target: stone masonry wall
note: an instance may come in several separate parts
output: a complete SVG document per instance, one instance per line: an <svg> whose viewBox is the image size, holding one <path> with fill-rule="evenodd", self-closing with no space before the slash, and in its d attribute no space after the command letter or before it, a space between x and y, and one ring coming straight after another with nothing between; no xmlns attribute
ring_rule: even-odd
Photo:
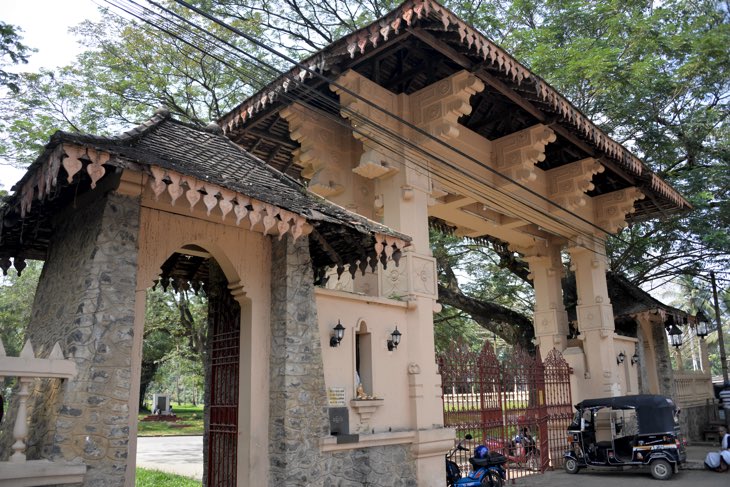
<svg viewBox="0 0 730 487"><path fill-rule="evenodd" d="M294 241L288 235L280 241L272 238L272 289L270 381L270 415L269 434L270 475L269 486L295 485L322 486L326 474L324 457L319 450L319 438L329 434L329 428L322 358L318 328L311 262L307 238Z"/></svg>
<svg viewBox="0 0 730 487"><path fill-rule="evenodd" d="M416 485L415 463L410 452L410 445L401 445L364 448L331 453L320 453L319 439L329 434L329 426L323 368L311 264L306 238L293 242L291 238L286 237L280 242L272 238L272 321L270 411L270 486L318 486L327 487L390 486L401 487Z"/></svg>
<svg viewBox="0 0 730 487"><path fill-rule="evenodd" d="M64 384L57 380L44 381L37 386L29 401L31 409L28 457L83 461L88 466L84 485L92 487L123 486L127 463L128 425L130 412L128 406L134 314L139 218L139 201L123 196L111 194L59 215L50 251L41 276L27 333L39 356L47 356L55 342L59 342L65 354L76 359L78 376Z"/></svg>
<svg viewBox="0 0 730 487"><path fill-rule="evenodd" d="M328 475L324 483L324 487L374 487L378 486L401 487L408 487L417 485L416 480L415 464L411 454L409 445L395 445L393 446L384 446L338 452L329 455L328 464Z"/></svg>

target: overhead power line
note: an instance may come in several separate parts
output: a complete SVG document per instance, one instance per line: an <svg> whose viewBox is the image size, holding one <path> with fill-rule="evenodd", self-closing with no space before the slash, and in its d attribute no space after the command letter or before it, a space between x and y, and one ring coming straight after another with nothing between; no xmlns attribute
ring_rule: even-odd
<svg viewBox="0 0 730 487"><path fill-rule="evenodd" d="M341 105L303 82L297 85L321 105L332 109L336 113L320 112L323 116L356 133L367 136L359 127L367 127L383 137L376 139L368 138L373 141L380 152L388 156L393 154L403 156L402 149L406 149L405 160L423 174L432 173L423 163L424 158L439 162L467 179L439 175L447 184L465 191L464 197L470 195L478 201L486 200L498 207L513 206L506 209L519 215L521 209L515 204L509 205L513 197L497 186L447 160L429 153L400 134L394 133L386 128ZM279 69L213 33L209 30L153 1L147 2L178 20L173 20L132 0L104 0L108 3L218 61L248 79L253 87L261 89L268 85L271 77L285 75ZM193 6L182 0L174 0L180 5L223 27L227 30L352 96L453 152L555 207L604 234L612 236L622 243L629 244L626 240L600 227L503 174L446 142L435 137L406 120L339 84L334 80L267 45L250 35ZM574 223L523 200L530 209L592 242L602 242L602 240L578 227ZM248 58L253 65L267 75L266 79L240 68L237 62L233 62L228 57L239 61L241 56ZM297 102L311 110L319 110L307 101L293 96L287 91L277 95L290 102ZM486 195L482 190L483 186L506 197L500 199ZM353 124L339 116L338 112L346 112ZM162 26L151 20L150 15L162 21ZM665 264L671 268L682 269L677 265ZM589 245L589 250L604 256ZM195 40L201 42L205 47L198 45Z"/></svg>
<svg viewBox="0 0 730 487"><path fill-rule="evenodd" d="M278 69L214 34L207 29L154 2L148 2L179 21L174 21L132 0L104 0L108 3L200 51L210 56L253 81L252 85L262 88L266 85L266 81L254 78L251 73L242 70L220 55L211 52L211 47L215 50L221 50L228 55L233 55L233 51L248 58L257 66L262 66L271 75L283 75ZM441 177L452 185L465 189L478 201L484 199L499 207L510 206L511 197L504 190L461 168L450 161L426 152L423 148L399 134L392 132L357 113L347 109L304 83L300 85L322 103L336 111L346 111L351 119L385 136L389 143L379 140L372 140L394 154L398 154L403 146L410 151L411 157L405 159L425 173L430 172L422 164L421 159L412 157L414 152L427 159L435 160L469 178L465 180ZM334 80L304 66L283 54L265 45L251 36L205 13L200 13L207 18L260 47L277 54L287 61L302 67L330 84L355 97L470 161L532 194L604 233L610 235L608 231L564 208L518 182L506 177L489 166L465 153L394 114L340 85ZM529 202L523 202L534 211L538 212L548 219L573 231L576 236L581 236L590 241L601 241L591 233L587 233L570 222ZM506 198L498 200L483 193L480 186L467 187L467 181L476 181L485 187L502 194ZM352 131L366 135L359 129L340 117L327 113L323 114ZM207 46L205 49L189 39L185 38L174 30L181 30L194 37ZM279 95L286 99L298 102L313 109L306 101L290 96L288 92ZM163 26L147 17L151 15L164 22ZM513 212L519 216L520 208L512 202ZM177 1L184 7L190 6L185 2ZM211 38L228 47L211 42ZM187 26L179 23L184 22Z"/></svg>

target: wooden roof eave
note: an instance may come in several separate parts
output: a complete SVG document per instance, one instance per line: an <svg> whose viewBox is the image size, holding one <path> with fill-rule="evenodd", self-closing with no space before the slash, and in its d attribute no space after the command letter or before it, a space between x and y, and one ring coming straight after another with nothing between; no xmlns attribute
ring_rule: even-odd
<svg viewBox="0 0 730 487"><path fill-rule="evenodd" d="M653 173L635 156L607 135L556 90L479 32L434 0L408 0L387 15L339 40L301 63L319 72L323 72L330 58L346 50L352 59L362 56L373 56L373 51L385 49L391 34L407 31L476 75L494 89L541 122L546 123L558 134L588 154L610 161L610 170L626 180L639 177L645 183L638 185L644 193L658 192L657 196L677 206L679 211L692 209L691 204L675 190ZM219 121L225 132L230 132L239 125L245 125L247 119L276 98L271 96L283 87L283 83L303 82L314 74L296 66L224 116ZM458 35L458 44L463 48L458 51L433 35L428 29L417 26L418 21L432 21L444 30ZM541 106L549 107L552 116L514 89L521 86L531 86ZM658 210L664 205L657 205Z"/></svg>

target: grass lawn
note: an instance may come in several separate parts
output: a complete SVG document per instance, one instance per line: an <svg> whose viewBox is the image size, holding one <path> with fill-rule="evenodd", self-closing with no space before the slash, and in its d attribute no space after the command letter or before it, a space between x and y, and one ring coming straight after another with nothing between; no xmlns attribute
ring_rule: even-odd
<svg viewBox="0 0 730 487"><path fill-rule="evenodd" d="M177 417L177 421L142 421L149 413L143 412L138 415L138 436L170 436L193 435L202 435L204 430L203 417L203 406L193 406L189 404L184 404L179 406L173 406L173 412Z"/></svg>
<svg viewBox="0 0 730 487"><path fill-rule="evenodd" d="M136 468L136 480L135 487L200 487L201 483L199 481L183 476L162 472L157 470L153 470L141 468Z"/></svg>

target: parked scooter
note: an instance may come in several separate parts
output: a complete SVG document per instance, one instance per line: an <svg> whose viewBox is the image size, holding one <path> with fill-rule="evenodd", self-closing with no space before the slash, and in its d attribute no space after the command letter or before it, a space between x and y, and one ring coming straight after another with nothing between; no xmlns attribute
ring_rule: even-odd
<svg viewBox="0 0 730 487"><path fill-rule="evenodd" d="M506 473L503 466L508 460L505 456L498 453L494 453L490 454L489 450L485 445L480 445L475 448L473 457L469 460L472 466L472 471L465 477L458 479L454 485L456 487L503 487L506 477Z"/></svg>
<svg viewBox="0 0 730 487"><path fill-rule="evenodd" d="M469 451L469 449L463 446L463 439L452 449L445 455L446 459L446 482L449 487L454 485L456 481L461 478L461 470L457 463L452 460L451 459L457 451ZM464 440L471 440L472 436L467 433Z"/></svg>

